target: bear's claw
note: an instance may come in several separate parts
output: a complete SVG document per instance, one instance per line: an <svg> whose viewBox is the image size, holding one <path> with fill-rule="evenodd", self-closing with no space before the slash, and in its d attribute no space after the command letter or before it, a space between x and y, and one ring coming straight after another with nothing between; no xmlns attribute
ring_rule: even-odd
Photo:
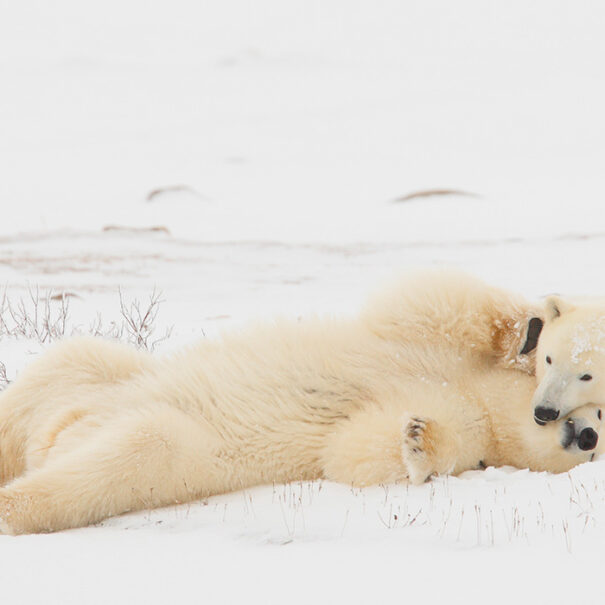
<svg viewBox="0 0 605 605"><path fill-rule="evenodd" d="M412 417L404 424L402 452L404 462L408 471L408 477L410 482L414 484L420 484L425 482L434 472L428 450L430 449L427 442L427 428L430 422L416 417Z"/></svg>

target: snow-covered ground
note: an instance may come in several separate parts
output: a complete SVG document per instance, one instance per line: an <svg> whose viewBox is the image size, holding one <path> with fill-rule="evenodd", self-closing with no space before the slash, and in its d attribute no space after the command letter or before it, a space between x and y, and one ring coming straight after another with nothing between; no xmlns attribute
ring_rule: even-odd
<svg viewBox="0 0 605 605"><path fill-rule="evenodd" d="M602 259L605 250L604 85L603 76L605 7L600 2L443 0L328 1L270 0L49 2L0 2L0 281L14 305L50 291L70 293L68 331L120 322L120 294L127 305L162 291L156 326L161 352L253 319L321 313L354 314L371 289L411 267L442 265L461 267L491 281L535 297L548 293L604 294ZM605 461L597 461L560 476L492 468L417 487L387 486L361 490L325 483L266 486L189 505L110 519L99 526L51 535L0 538L1 597L8 603L271 603L494 602L564 603L573 599L598 600L605 529ZM12 378L42 348L35 338L2 336L0 358ZM456 194L401 200L415 192L446 189Z"/></svg>

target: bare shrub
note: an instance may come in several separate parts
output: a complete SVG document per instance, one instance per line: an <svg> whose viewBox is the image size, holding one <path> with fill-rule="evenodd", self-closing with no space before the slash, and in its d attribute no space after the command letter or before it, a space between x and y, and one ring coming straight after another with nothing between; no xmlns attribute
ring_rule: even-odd
<svg viewBox="0 0 605 605"><path fill-rule="evenodd" d="M161 302L161 293L154 289L146 306L142 306L136 298L128 304L124 301L121 290L119 291L120 303L120 309L123 320L123 325L127 335L127 340L140 348L153 351L159 342L163 341L170 336L171 331L169 328L164 335L154 340L152 339L155 329L154 323L155 323Z"/></svg>
<svg viewBox="0 0 605 605"><path fill-rule="evenodd" d="M0 362L0 391L2 391L7 387L10 382L10 381L7 376L6 369L4 363Z"/></svg>
<svg viewBox="0 0 605 605"><path fill-rule="evenodd" d="M14 302L8 298L6 288L3 293L0 305L0 338L5 337L21 338L35 340L42 344L48 343L65 336L69 310L69 298L63 295L58 298L51 293L41 296L38 288L28 290L28 298L21 297L18 301ZM60 304L51 304L51 300Z"/></svg>
<svg viewBox="0 0 605 605"><path fill-rule="evenodd" d="M120 311L119 319L105 323L99 312L86 328L73 325L70 320L69 294L54 294L50 292L41 294L38 288L29 288L27 296L14 300L9 297L5 288L0 301L0 339L9 338L20 340L32 340L42 344L48 344L56 340L75 335L88 335L123 341L145 350L153 351L159 343L170 337L173 327L167 328L163 334L156 335L156 322L162 300L161 293L154 289L147 302L143 303L137 299L126 301L121 291L118 291ZM0 361L0 390L5 389L9 382L5 365Z"/></svg>
<svg viewBox="0 0 605 605"><path fill-rule="evenodd" d="M99 313L88 327L88 334L127 342L141 349L153 351L159 343L169 338L172 332L172 327L166 329L162 335L155 337L155 324L162 301L161 293L154 289L147 302L143 305L137 298L127 302L124 297L121 290L119 290L120 316L120 321L112 321L105 326L101 315Z"/></svg>

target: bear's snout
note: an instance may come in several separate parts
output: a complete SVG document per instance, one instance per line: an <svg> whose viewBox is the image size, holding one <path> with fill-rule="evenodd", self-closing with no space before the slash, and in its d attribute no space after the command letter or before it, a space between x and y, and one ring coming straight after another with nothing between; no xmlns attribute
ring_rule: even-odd
<svg viewBox="0 0 605 605"><path fill-rule="evenodd" d="M537 406L534 411L534 419L537 424L542 425L546 424L548 422L553 421L557 419L559 415L559 411L553 408L542 406Z"/></svg>
<svg viewBox="0 0 605 605"><path fill-rule="evenodd" d="M592 450L596 447L598 440L598 433L592 428L588 427L583 429L580 434L578 438L578 446L581 450L586 451Z"/></svg>

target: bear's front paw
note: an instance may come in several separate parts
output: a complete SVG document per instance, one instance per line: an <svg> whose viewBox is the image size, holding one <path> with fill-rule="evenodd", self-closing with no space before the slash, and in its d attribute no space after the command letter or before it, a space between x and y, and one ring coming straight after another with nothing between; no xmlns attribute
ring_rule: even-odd
<svg viewBox="0 0 605 605"><path fill-rule="evenodd" d="M419 484L423 483L431 477L436 471L433 465L433 460L434 446L432 436L432 426L434 423L430 420L415 417L411 417L408 421L404 423L403 436L403 459L408 472L409 481L414 484Z"/></svg>
<svg viewBox="0 0 605 605"><path fill-rule="evenodd" d="M458 440L452 430L431 419L410 416L404 420L402 451L403 461L407 469L409 481L414 484L422 484L434 475L444 475L451 474L456 466L458 447Z"/></svg>
<svg viewBox="0 0 605 605"><path fill-rule="evenodd" d="M497 318L492 325L492 349L498 364L508 368L517 369L532 375L535 374L535 351L543 325L543 320L537 316L510 318Z"/></svg>

